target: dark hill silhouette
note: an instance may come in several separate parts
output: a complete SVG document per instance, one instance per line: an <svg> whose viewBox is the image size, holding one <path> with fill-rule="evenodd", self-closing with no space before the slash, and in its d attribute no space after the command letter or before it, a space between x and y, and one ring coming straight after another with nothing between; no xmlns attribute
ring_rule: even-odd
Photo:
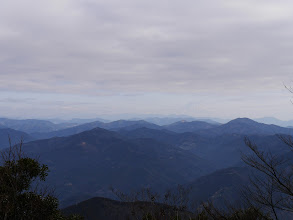
<svg viewBox="0 0 293 220"><path fill-rule="evenodd" d="M218 207L222 207L228 201L232 203L237 202L241 199L240 195L240 191L244 185L249 183L250 170L246 167L233 167L216 171L208 175L199 178L185 185L190 190L187 196L190 202L190 205L199 207L202 202L210 200ZM155 206L149 202L123 202L99 197L95 197L63 209L63 213L68 214L78 213L86 218L86 220L102 219L109 220L119 219L123 220L128 218L135 219L135 217L130 214L134 211L136 213L141 213L142 208L145 213ZM157 203L154 205L158 208L162 208L166 211L171 211L173 207ZM192 214L188 212L182 214L187 214L187 216L192 216ZM186 220L190 218L182 218ZM173 190L171 190L172 194Z"/></svg>
<svg viewBox="0 0 293 220"><path fill-rule="evenodd" d="M152 139L135 139L131 140L127 139L115 132L106 130L99 128L98 128L67 137L62 137L36 141L25 144L23 148L34 155L40 155L40 159L49 166L51 172L48 179L49 183L55 185L60 195L61 202L67 200L71 197L78 195L89 198L95 196L114 196L109 190L110 185L123 191L127 191L144 187L150 186L156 189L161 189L169 187L175 184L187 182L212 170L208 162L186 151Z"/></svg>
<svg viewBox="0 0 293 220"><path fill-rule="evenodd" d="M163 219L168 219L169 212L173 218L175 214L174 207L158 203L144 202L140 201L134 202L123 202L105 198L99 197L95 197L71 206L64 209L62 211L65 215L78 214L85 217L85 220L123 220L127 219L131 220L142 219L143 215L148 212L155 213L160 213L163 209L165 212L165 218ZM187 211L179 211L177 216L181 219L188 219L194 216L193 214Z"/></svg>

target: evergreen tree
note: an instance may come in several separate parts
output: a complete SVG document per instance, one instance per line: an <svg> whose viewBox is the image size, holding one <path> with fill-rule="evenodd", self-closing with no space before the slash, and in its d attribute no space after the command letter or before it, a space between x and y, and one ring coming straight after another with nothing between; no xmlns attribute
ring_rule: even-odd
<svg viewBox="0 0 293 220"><path fill-rule="evenodd" d="M9 220L28 220L26 219L35 220L54 220L58 219L63 220L78 220L83 218L79 216L73 216L67 217L63 216L58 208L58 199L45 187L40 187L41 183L45 181L49 171L48 166L40 163L38 160L24 155L21 148L22 147L22 143L18 145L11 147L7 150L1 152L0 165L0 219Z"/></svg>

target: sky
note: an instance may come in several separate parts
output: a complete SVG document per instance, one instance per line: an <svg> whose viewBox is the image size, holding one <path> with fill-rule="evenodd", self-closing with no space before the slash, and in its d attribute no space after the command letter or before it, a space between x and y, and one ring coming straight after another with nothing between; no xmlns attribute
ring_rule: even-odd
<svg viewBox="0 0 293 220"><path fill-rule="evenodd" d="M0 0L0 117L23 118L89 118L109 115L130 114L189 115L195 117L212 117L225 118L248 117L253 118L271 116L284 120L293 119L292 95L284 86L293 86L293 1L251 0L88 0Z"/></svg>

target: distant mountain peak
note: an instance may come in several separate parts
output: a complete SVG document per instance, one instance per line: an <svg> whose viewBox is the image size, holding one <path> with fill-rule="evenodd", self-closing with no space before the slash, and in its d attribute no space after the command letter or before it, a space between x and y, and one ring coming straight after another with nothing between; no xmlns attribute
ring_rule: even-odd
<svg viewBox="0 0 293 220"><path fill-rule="evenodd" d="M266 135L281 134L290 134L290 136L293 132L293 129L286 128L274 125L270 125L262 123L260 123L248 118L237 118L229 122L218 127L209 129L205 131L201 131L201 134L205 135L215 135L230 134L234 134L234 133L247 135L250 134Z"/></svg>
<svg viewBox="0 0 293 220"><path fill-rule="evenodd" d="M97 127L90 130L87 130L77 134L73 134L76 135L91 135L104 134L117 136L117 133L103 128Z"/></svg>
<svg viewBox="0 0 293 220"><path fill-rule="evenodd" d="M253 124L257 124L259 123L251 119L247 118L237 118L233 120L232 120L226 124L233 123L238 123Z"/></svg>

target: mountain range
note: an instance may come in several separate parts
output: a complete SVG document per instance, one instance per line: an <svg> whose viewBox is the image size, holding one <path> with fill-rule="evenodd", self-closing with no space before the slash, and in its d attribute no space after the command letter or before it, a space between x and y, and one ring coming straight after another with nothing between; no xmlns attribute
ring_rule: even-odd
<svg viewBox="0 0 293 220"><path fill-rule="evenodd" d="M42 139L54 137L61 137L68 136L80 133L84 131L90 130L96 128L101 128L114 131L122 129L125 130L130 130L142 127L157 129L163 129L159 126L145 121L139 120L141 121L135 121L117 120L119 121L109 122L107 123L99 121L96 121L79 125L72 127L51 132L37 132L32 134L35 138L40 139Z"/></svg>
<svg viewBox="0 0 293 220"><path fill-rule="evenodd" d="M77 125L73 123L67 123L55 124L49 121L44 120L30 119L20 120L4 118L0 118L0 126L13 129L24 132L28 133L41 132L49 132L70 127Z"/></svg>
<svg viewBox="0 0 293 220"><path fill-rule="evenodd" d="M17 144L21 142L26 142L33 141L34 139L33 137L28 134L24 132L8 128L0 128L0 150L9 147L10 145L14 145ZM11 140L11 144L10 142Z"/></svg>
<svg viewBox="0 0 293 220"><path fill-rule="evenodd" d="M277 125L283 127L288 127L293 126L293 120L283 121L285 120L280 120L276 118L272 117L265 117L261 118L257 118L252 120L256 121L260 123L271 124Z"/></svg>
<svg viewBox="0 0 293 220"><path fill-rule="evenodd" d="M51 184L55 185L60 195L61 202L76 195L107 196L112 195L109 189L110 186L126 191L143 187L150 187L161 190L168 188L175 184L187 182L195 178L212 171L212 166L205 160L187 151L153 139L141 138L131 140L126 138L115 132L106 130L99 128L98 128L67 137L54 138L36 141L24 144L23 148L26 152L39 157L41 161L49 166L51 171L48 180Z"/></svg>
<svg viewBox="0 0 293 220"><path fill-rule="evenodd" d="M110 186L123 192L130 193L134 190L148 187L162 193L167 189L174 189L178 183L191 188L190 194L196 204L211 198L218 204L222 204L225 198L236 202L240 185L247 183L249 171L241 160L241 155L250 153L249 149L244 142L244 138L248 138L258 145L260 150L268 151L275 155L291 155L291 149L279 139L279 135L291 135L293 129L260 123L247 118L239 118L224 124L209 123L201 121L180 121L167 125L162 126L141 120L137 121L120 120L112 122L106 122L96 121L79 125L75 124L51 127L52 123L45 123L41 121L29 120L24 122L8 120L0 125L0 143L2 143L2 149L9 146L8 134L11 138L13 143L19 142L22 137L26 143L22 146L26 154L39 158L41 162L48 165L50 170L48 178L48 184L55 187L57 195L61 203L61 208L95 197L115 198ZM14 126L27 132L4 127L6 126ZM110 199L106 204L111 204ZM47 125L48 130L44 130Z"/></svg>
<svg viewBox="0 0 293 220"><path fill-rule="evenodd" d="M200 133L201 135L212 136L218 136L226 134L240 134L249 135L254 134L263 135L282 134L286 134L290 135L293 134L293 129L291 128L286 128L275 125L270 125L262 123L259 123L250 119L246 118L238 118L227 123L216 127L214 128L204 130Z"/></svg>
<svg viewBox="0 0 293 220"><path fill-rule="evenodd" d="M179 133L192 132L196 132L200 130L202 130L214 128L218 127L221 124L212 124L202 121L193 121L189 122L185 121L178 121L180 122L171 123L173 124L163 126L165 129Z"/></svg>

